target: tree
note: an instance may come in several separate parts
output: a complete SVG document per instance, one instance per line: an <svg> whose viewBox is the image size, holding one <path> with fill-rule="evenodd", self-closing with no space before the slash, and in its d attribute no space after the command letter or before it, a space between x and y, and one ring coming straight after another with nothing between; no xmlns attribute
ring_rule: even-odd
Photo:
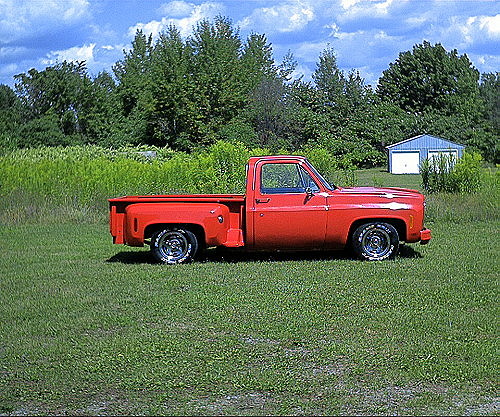
<svg viewBox="0 0 500 417"><path fill-rule="evenodd" d="M259 85L254 89L250 96L250 101L247 114L259 138L259 145L276 148L277 142L285 136L289 117L289 108L287 100L286 89L282 79L275 77L269 77L263 79Z"/></svg>
<svg viewBox="0 0 500 417"><path fill-rule="evenodd" d="M153 138L155 144L160 145L168 144L177 149L189 149L192 143L183 141L184 134L190 130L191 121L195 119L197 110L192 98L191 90L193 89L192 80L193 74L190 73L190 52L184 43L178 30L175 26L171 25L165 32L161 34L155 46L152 61L152 74L153 86L152 91L154 102L154 115L152 119L154 133Z"/></svg>
<svg viewBox="0 0 500 417"><path fill-rule="evenodd" d="M89 87L88 92L85 96L85 111L83 116L85 123L87 136L86 141L90 143L96 143L107 147L118 146L129 142L129 138L123 134L122 129L125 123L125 118L122 111L121 102L120 98L117 93L117 87L115 81L109 72L103 71L96 76Z"/></svg>
<svg viewBox="0 0 500 417"><path fill-rule="evenodd" d="M489 121L498 134L500 130L500 72L490 73L482 74L480 88L479 86L480 95L484 102L484 113L485 119Z"/></svg>
<svg viewBox="0 0 500 417"><path fill-rule="evenodd" d="M480 94L484 104L484 117L486 124L482 132L477 132L474 141L476 146L482 153L486 160L496 163L500 161L500 144L498 140L500 133L500 72L483 74L481 78L480 90Z"/></svg>
<svg viewBox="0 0 500 417"><path fill-rule="evenodd" d="M241 75L240 51L242 46L238 31L233 28L230 20L218 15L212 25L207 19L198 23L192 36L186 41L192 55L190 69L195 76L192 79L193 87L191 99L199 110L198 117L194 121L193 128L190 133L194 141L199 142L205 140L212 141L215 133L226 123L233 118L244 105L247 98L244 86L245 82Z"/></svg>
<svg viewBox="0 0 500 417"><path fill-rule="evenodd" d="M383 99L393 102L408 112L421 113L435 110L447 115L458 114L466 115L470 120L477 120L481 107L478 84L479 72L473 66L467 55L459 55L456 49L448 53L441 44L432 45L425 40L422 44L414 45L413 50L400 53L398 59L389 65L388 69L383 72L377 87L377 94Z"/></svg>
<svg viewBox="0 0 500 417"><path fill-rule="evenodd" d="M448 138L481 151L486 160L493 161L498 160L498 131L494 129L495 111L498 116L498 94L495 77L491 74L483 76L483 84L479 85L479 73L466 55L459 55L456 49L448 53L441 44L432 45L426 41L422 44L415 45L412 51L402 52L394 63L382 74L377 89L378 96L383 100L393 103L414 116L413 129L414 133L428 133Z"/></svg>
<svg viewBox="0 0 500 417"><path fill-rule="evenodd" d="M265 35L255 34L251 34L248 38L243 48L241 59L244 73L248 83L249 91L256 87L263 78L268 78L276 75L277 71L273 58L271 45L267 43L267 39Z"/></svg>
<svg viewBox="0 0 500 417"><path fill-rule="evenodd" d="M319 55L319 61L313 74L312 78L315 83L317 88L324 96L325 104L331 106L338 107L343 105L343 97L345 82L345 78L343 72L338 68L336 56L332 48L327 48Z"/></svg>
<svg viewBox="0 0 500 417"><path fill-rule="evenodd" d="M132 43L132 48L129 52L124 52L124 59L117 62L113 68L113 71L118 81L117 93L121 101L121 107L125 116L123 128L124 134L128 136L128 141L142 143L149 143L152 136L150 120L154 111L154 105L152 97L152 90L151 67L153 48L153 43L152 36L147 37L141 30L138 30Z"/></svg>
<svg viewBox="0 0 500 417"><path fill-rule="evenodd" d="M12 149L18 147L18 131L22 121L22 112L23 114L21 103L13 90L7 85L0 84L0 149Z"/></svg>
<svg viewBox="0 0 500 417"><path fill-rule="evenodd" d="M16 81L15 85L16 91L22 102L30 112L30 119L34 119L54 115L62 132L66 135L85 134L85 127L81 117L85 110L83 105L91 81L88 76L85 62L69 62L65 61L42 71L38 71L33 68L26 74L20 74L15 76Z"/></svg>
<svg viewBox="0 0 500 417"><path fill-rule="evenodd" d="M277 68L277 76L286 82L290 81L292 79L292 75L296 68L298 64L291 51L289 50L284 56L281 64Z"/></svg>

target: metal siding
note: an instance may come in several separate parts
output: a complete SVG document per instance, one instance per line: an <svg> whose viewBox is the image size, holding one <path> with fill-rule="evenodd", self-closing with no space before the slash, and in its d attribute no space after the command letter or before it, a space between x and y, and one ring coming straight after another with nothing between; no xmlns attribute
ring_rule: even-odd
<svg viewBox="0 0 500 417"><path fill-rule="evenodd" d="M457 144L447 140L430 135L421 135L409 140L404 141L397 144L387 147L391 150L417 150L425 148L453 149L464 149L464 145Z"/></svg>
<svg viewBox="0 0 500 417"><path fill-rule="evenodd" d="M389 151L389 172L393 172L392 160L393 152L403 151L420 151L420 163L428 157L428 150L442 150L444 151L450 149L457 150L459 158L463 156L463 151L465 146L437 137L430 135L421 135L387 147Z"/></svg>

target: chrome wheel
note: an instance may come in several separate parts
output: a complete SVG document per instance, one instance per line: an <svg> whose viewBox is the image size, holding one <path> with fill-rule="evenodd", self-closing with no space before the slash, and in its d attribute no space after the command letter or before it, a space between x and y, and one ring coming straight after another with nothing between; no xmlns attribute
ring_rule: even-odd
<svg viewBox="0 0 500 417"><path fill-rule="evenodd" d="M177 262L185 256L188 252L190 245L185 235L179 231L175 230L176 231L169 231L160 237L158 244L158 249L163 258L167 260L168 263L173 263Z"/></svg>
<svg viewBox="0 0 500 417"><path fill-rule="evenodd" d="M386 223L377 223L371 223L363 224L356 229L352 236L351 244L355 252L361 259L370 260L380 260L389 259L395 257L398 251L399 245L399 236L397 231L393 225Z"/></svg>
<svg viewBox="0 0 500 417"><path fill-rule="evenodd" d="M388 232L385 229L375 228L364 234L362 240L361 244L364 249L365 253L370 257L377 258L383 257L390 251L391 247L391 239Z"/></svg>
<svg viewBox="0 0 500 417"><path fill-rule="evenodd" d="M194 257L198 248L198 244L196 236L191 232L187 230L172 228L174 229L164 229L154 234L151 241L151 251L153 255L158 261L169 264L176 264L190 262Z"/></svg>

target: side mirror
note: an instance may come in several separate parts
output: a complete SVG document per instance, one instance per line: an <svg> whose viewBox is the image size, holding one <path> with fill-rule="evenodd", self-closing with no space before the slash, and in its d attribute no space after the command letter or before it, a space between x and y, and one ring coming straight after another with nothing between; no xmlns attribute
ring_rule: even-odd
<svg viewBox="0 0 500 417"><path fill-rule="evenodd" d="M310 198L314 195L313 191L311 187L306 187L305 191L308 198Z"/></svg>

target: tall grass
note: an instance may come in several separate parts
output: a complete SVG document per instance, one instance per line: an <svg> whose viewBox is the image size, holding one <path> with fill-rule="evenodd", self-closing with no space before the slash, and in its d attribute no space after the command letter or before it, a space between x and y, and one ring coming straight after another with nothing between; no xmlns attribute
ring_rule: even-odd
<svg viewBox="0 0 500 417"><path fill-rule="evenodd" d="M67 207L73 208L76 216L86 216L90 213L104 213L107 206L107 198L124 195L164 194L179 193L244 193L245 164L251 152L242 146L220 142L214 145L206 152L191 155L156 149L156 158L150 158L136 149L109 150L94 146L62 148L46 148L15 151L0 158L0 221L16 221L27 217L33 219L45 216L49 211Z"/></svg>
<svg viewBox="0 0 500 417"><path fill-rule="evenodd" d="M453 155L444 155L431 159L427 159L422 162L420 169L423 185L426 190L431 193L436 192L452 192L469 193L474 192L480 189L482 182L482 165L483 161L481 155L477 153L466 153L457 161Z"/></svg>
<svg viewBox="0 0 500 417"><path fill-rule="evenodd" d="M219 142L202 152L187 154L154 147L155 157L151 159L142 147L113 150L92 146L25 149L15 151L0 157L0 223L17 223L29 221L59 222L64 221L104 221L107 216L107 198L128 195L196 193L243 193L245 186L245 167L248 157L269 154L267 149L248 149L239 144ZM435 220L466 221L500 219L500 172L492 168L483 172L480 189L472 194L431 193L428 199L428 219ZM416 188L414 176L400 176L396 178L390 174L372 170L354 173L352 169L343 169L335 159L323 149L304 149L305 154L322 174L335 184L343 186L357 185L398 186Z"/></svg>
<svg viewBox="0 0 500 417"><path fill-rule="evenodd" d="M230 144L215 144L208 152L195 155L188 155L181 153L174 153L152 159L138 153L109 151L96 147L79 147L39 150L23 150L14 152L0 159L1 189L3 193L19 189L36 192L52 198L76 196L85 204L103 195L136 194L184 192L241 192L244 169L248 151Z"/></svg>
<svg viewBox="0 0 500 417"><path fill-rule="evenodd" d="M462 223L478 221L496 221L500 220L500 171L495 168L486 168L482 170L481 179L478 190L474 192L468 192L454 193L446 192L432 193L427 196L427 207L426 216L429 221L449 221L455 223Z"/></svg>

